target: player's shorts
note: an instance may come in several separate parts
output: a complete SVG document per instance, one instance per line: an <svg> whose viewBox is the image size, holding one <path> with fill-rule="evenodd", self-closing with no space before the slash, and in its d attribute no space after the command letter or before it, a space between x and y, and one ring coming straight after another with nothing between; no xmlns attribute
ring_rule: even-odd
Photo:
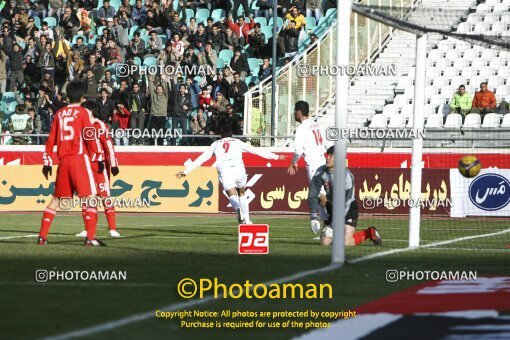
<svg viewBox="0 0 510 340"><path fill-rule="evenodd" d="M223 168L218 171L219 180L222 185L224 190L227 191L233 188L242 188L246 185L247 181L247 176L245 168L233 167L229 167L227 168Z"/></svg>
<svg viewBox="0 0 510 340"><path fill-rule="evenodd" d="M354 200L351 204L347 213L345 217L345 224L353 227L356 228L358 219L359 217L359 210L358 205L356 200ZM333 213L332 204L328 203L326 203L326 209L329 215L328 221L324 221L326 225L330 225L332 223L333 219Z"/></svg>
<svg viewBox="0 0 510 340"><path fill-rule="evenodd" d="M55 183L54 196L58 198L69 197L73 197L75 191L79 197L85 197L98 194L90 161L88 155L84 154L80 154L78 155L71 155L64 158L59 161Z"/></svg>
<svg viewBox="0 0 510 340"><path fill-rule="evenodd" d="M316 162L318 163L313 163L309 165L307 165L307 172L309 180L309 182L311 182L313 177L318 169L323 165L326 163L322 163ZM324 186L321 186L320 193L322 195L326 195L326 192Z"/></svg>
<svg viewBox="0 0 510 340"><path fill-rule="evenodd" d="M92 167L94 178L96 184L97 194L100 197L110 197L110 185L108 173L106 169L106 165L102 173L98 173L98 166L97 162L92 163Z"/></svg>

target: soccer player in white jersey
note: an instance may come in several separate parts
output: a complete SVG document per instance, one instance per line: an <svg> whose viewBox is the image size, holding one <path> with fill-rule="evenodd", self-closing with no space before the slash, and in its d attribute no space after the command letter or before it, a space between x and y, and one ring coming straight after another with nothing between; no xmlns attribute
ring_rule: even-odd
<svg viewBox="0 0 510 340"><path fill-rule="evenodd" d="M324 135L323 130L318 123L309 118L309 104L305 101L298 101L295 105L294 114L295 120L301 124L296 128L295 137L295 149L293 157L287 171L291 175L295 175L298 171L298 161L303 155L306 165L309 182L311 182L317 169L326 164L325 154L327 149L326 142L323 137ZM319 211L322 219L325 220L329 217L324 205L320 205ZM322 203L325 203L325 191L323 187L319 194ZM316 234L320 233L320 230L312 228L312 232Z"/></svg>
<svg viewBox="0 0 510 340"><path fill-rule="evenodd" d="M323 129L319 125L318 123L308 118L309 114L309 106L307 102L303 101L298 101L295 105L294 114L295 120L301 124L296 128L295 139L295 148L293 157L291 163L288 168L288 174L295 175L298 171L298 161L304 155L309 181L311 181L317 169L326 163L325 155L327 148L325 144Z"/></svg>
<svg viewBox="0 0 510 340"><path fill-rule="evenodd" d="M279 160L284 160L286 156L276 154L260 149L255 148L245 143L238 139L232 137L232 126L231 121L227 120L221 123L221 139L211 144L210 148L192 162L185 170L175 174L178 179L182 178L211 158L214 154L216 158L216 165L220 182L229 197L229 200L233 209L237 214L238 222L242 224L251 224L249 213L249 205L245 193L245 187L247 180L247 176L242 156L243 150L267 159Z"/></svg>

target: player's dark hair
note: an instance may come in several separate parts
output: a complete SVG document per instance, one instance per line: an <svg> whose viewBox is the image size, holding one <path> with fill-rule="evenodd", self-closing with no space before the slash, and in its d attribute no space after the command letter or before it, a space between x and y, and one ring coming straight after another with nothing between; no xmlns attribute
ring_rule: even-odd
<svg viewBox="0 0 510 340"><path fill-rule="evenodd" d="M295 105L295 111L299 111L298 110L303 114L301 115L308 117L309 113L309 104L305 101L297 101Z"/></svg>
<svg viewBox="0 0 510 340"><path fill-rule="evenodd" d="M232 137L233 133L232 128L232 123L231 119L225 118L221 120L220 125L220 134L222 138L231 137Z"/></svg>
<svg viewBox="0 0 510 340"><path fill-rule="evenodd" d="M99 114L99 108L98 104L94 101L90 100L88 100L81 104L81 106L91 111L92 115L94 118L98 118Z"/></svg>
<svg viewBox="0 0 510 340"><path fill-rule="evenodd" d="M80 103L83 96L84 96L85 92L85 87L83 82L79 81L71 81L68 85L66 91L69 101L72 104Z"/></svg>
<svg viewBox="0 0 510 340"><path fill-rule="evenodd" d="M334 146L332 146L327 149L327 154L330 155L334 155Z"/></svg>

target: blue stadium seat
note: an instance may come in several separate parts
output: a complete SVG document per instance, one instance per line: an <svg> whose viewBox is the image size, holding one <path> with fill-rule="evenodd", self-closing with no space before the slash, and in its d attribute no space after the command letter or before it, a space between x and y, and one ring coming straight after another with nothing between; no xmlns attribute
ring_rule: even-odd
<svg viewBox="0 0 510 340"><path fill-rule="evenodd" d="M57 26L57 19L53 17L47 17L42 20L46 22L47 22L48 26L51 28Z"/></svg>
<svg viewBox="0 0 510 340"><path fill-rule="evenodd" d="M119 0L110 0L110 5L115 8L116 12L117 12L121 5L121 1Z"/></svg>
<svg viewBox="0 0 510 340"><path fill-rule="evenodd" d="M15 92L5 92L2 97L1 101L5 103L7 105L12 102L14 101L15 103L16 99L15 96Z"/></svg>
<svg viewBox="0 0 510 340"><path fill-rule="evenodd" d="M265 17L257 17L255 18L254 19L255 23L259 23L261 24L261 28L267 26L267 21Z"/></svg>
<svg viewBox="0 0 510 340"><path fill-rule="evenodd" d="M277 25L278 29L282 27L284 22L283 18L279 17L277 17ZM273 18L270 18L268 24L268 26L272 26L273 22Z"/></svg>
<svg viewBox="0 0 510 340"><path fill-rule="evenodd" d="M140 66L142 63L140 57L134 57L133 59L133 63L138 66Z"/></svg>
<svg viewBox="0 0 510 340"><path fill-rule="evenodd" d="M156 58L152 56L147 56L149 57L145 57L143 63L146 66L156 65L157 64L157 60Z"/></svg>
<svg viewBox="0 0 510 340"><path fill-rule="evenodd" d="M232 57L233 57L233 53L232 51L228 49L223 49L225 50L221 50L218 56L220 58L224 60L225 62L225 63L229 64Z"/></svg>
<svg viewBox="0 0 510 340"><path fill-rule="evenodd" d="M248 62L250 69L250 70L252 73L258 69L258 68L261 64L261 60L256 58L248 58Z"/></svg>
<svg viewBox="0 0 510 340"><path fill-rule="evenodd" d="M88 45L91 47L94 47L97 39L97 35L95 35L88 41Z"/></svg>
<svg viewBox="0 0 510 340"><path fill-rule="evenodd" d="M266 27L261 27L261 32L265 34L266 40L269 40L273 35L273 27L271 26L264 26Z"/></svg>
<svg viewBox="0 0 510 340"><path fill-rule="evenodd" d="M305 19L307 28L310 29L311 29L317 26L316 19L313 17L306 17Z"/></svg>
<svg viewBox="0 0 510 340"><path fill-rule="evenodd" d="M225 66L225 60L221 58L217 58L217 62L216 65L217 69L223 69Z"/></svg>
<svg viewBox="0 0 510 340"><path fill-rule="evenodd" d="M139 26L137 25L133 25L129 30L129 35L132 36L139 28Z"/></svg>
<svg viewBox="0 0 510 340"><path fill-rule="evenodd" d="M215 9L214 11L213 9L211 16L214 20L216 22L220 21L220 20L226 16L226 12L222 9Z"/></svg>
<svg viewBox="0 0 510 340"><path fill-rule="evenodd" d="M208 9L204 8L198 8L196 12L196 17L201 17L205 18L209 17L210 14Z"/></svg>
<svg viewBox="0 0 510 340"><path fill-rule="evenodd" d="M103 32L106 28L106 26L101 26L97 28L97 35L99 36L103 35Z"/></svg>
<svg viewBox="0 0 510 340"><path fill-rule="evenodd" d="M32 17L34 18L34 22L36 26L36 27L40 29L41 27L41 19L38 17Z"/></svg>
<svg viewBox="0 0 510 340"><path fill-rule="evenodd" d="M18 105L16 101L14 101L7 105L6 103L5 113L8 115L13 114L15 111L17 105Z"/></svg>

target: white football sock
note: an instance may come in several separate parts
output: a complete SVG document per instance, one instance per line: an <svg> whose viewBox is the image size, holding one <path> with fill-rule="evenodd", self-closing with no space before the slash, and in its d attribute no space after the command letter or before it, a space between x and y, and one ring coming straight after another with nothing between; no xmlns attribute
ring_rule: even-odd
<svg viewBox="0 0 510 340"><path fill-rule="evenodd" d="M236 195L232 195L234 196L230 196L229 199L231 205L234 211L237 212L237 208L238 210L240 206L239 197Z"/></svg>
<svg viewBox="0 0 510 340"><path fill-rule="evenodd" d="M249 203L246 195L244 195L240 197L240 205L242 214L246 222L250 221L249 214Z"/></svg>

